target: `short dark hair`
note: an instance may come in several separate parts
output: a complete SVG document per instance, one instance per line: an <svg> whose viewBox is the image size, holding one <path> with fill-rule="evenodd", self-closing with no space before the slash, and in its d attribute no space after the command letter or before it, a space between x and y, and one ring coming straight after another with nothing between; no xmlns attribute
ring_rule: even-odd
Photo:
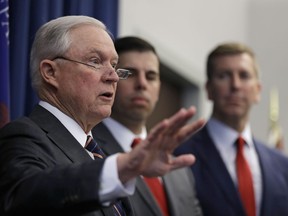
<svg viewBox="0 0 288 216"><path fill-rule="evenodd" d="M227 42L229 43L224 43L220 44L213 49L208 56L206 66L206 71L207 79L209 80L211 79L214 67L214 65L213 64L215 59L220 56L235 55L239 54L246 53L251 56L252 60L253 58L255 72L258 77L259 77L259 71L255 56L255 55L252 49L246 45L238 42Z"/></svg>
<svg viewBox="0 0 288 216"><path fill-rule="evenodd" d="M157 55L155 56L158 56L154 47L154 46L147 41L139 37L131 36L125 36L127 37L122 37L115 40L114 42L115 48L118 54L120 54L124 52L133 51L137 51L142 52L147 51L151 51Z"/></svg>

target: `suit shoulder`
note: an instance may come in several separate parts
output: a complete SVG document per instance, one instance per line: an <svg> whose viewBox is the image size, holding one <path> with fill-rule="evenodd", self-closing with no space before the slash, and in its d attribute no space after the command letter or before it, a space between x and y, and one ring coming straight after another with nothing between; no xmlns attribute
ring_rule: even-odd
<svg viewBox="0 0 288 216"><path fill-rule="evenodd" d="M181 184L189 185L193 186L194 184L194 177L189 167L185 167L183 168L177 169L169 173L164 176L164 180L165 180L175 185L179 183L179 181L182 182ZM181 181L180 180L181 178Z"/></svg>
<svg viewBox="0 0 288 216"><path fill-rule="evenodd" d="M282 164L282 163L286 163L288 166L288 157L285 153L280 151L280 150L272 148L263 142L258 140L255 140L256 149L257 151L261 156L262 157L267 159L268 161L268 157L270 162L277 161Z"/></svg>
<svg viewBox="0 0 288 216"><path fill-rule="evenodd" d="M20 118L10 122L3 127L0 131L1 133L0 137L1 139L7 137L23 134L28 133L38 133L34 130L38 130L36 129L39 128L36 123L31 120L30 118L26 117L22 117Z"/></svg>
<svg viewBox="0 0 288 216"><path fill-rule="evenodd" d="M178 155L186 153L194 153L194 152L198 147L200 143L208 142L205 140L207 140L209 136L207 132L207 129L204 127L194 134L188 139L184 142L178 147L175 149L174 154L174 155Z"/></svg>

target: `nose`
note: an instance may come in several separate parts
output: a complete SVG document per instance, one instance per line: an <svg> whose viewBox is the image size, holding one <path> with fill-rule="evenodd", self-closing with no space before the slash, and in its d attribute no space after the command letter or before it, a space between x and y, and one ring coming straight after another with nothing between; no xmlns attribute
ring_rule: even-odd
<svg viewBox="0 0 288 216"><path fill-rule="evenodd" d="M105 81L108 82L106 81L113 82L118 82L120 78L119 77L116 72L116 69L111 66L105 66L107 67L103 67L103 76L102 76Z"/></svg>
<svg viewBox="0 0 288 216"><path fill-rule="evenodd" d="M147 80L146 76L145 71L140 71L137 73L136 82L136 88L139 89L145 89L147 86Z"/></svg>
<svg viewBox="0 0 288 216"><path fill-rule="evenodd" d="M235 89L239 88L241 85L241 80L239 76L234 74L231 79L231 87Z"/></svg>

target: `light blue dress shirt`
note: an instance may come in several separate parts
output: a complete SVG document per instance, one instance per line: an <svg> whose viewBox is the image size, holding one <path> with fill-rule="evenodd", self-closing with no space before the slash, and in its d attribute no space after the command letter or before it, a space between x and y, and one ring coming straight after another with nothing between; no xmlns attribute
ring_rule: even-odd
<svg viewBox="0 0 288 216"><path fill-rule="evenodd" d="M258 157L253 141L251 129L249 124L246 125L242 133L240 134L237 131L212 117L207 123L207 128L210 135L215 143L216 147L220 154L232 179L237 187L236 160L236 155L237 151L235 143L238 137L241 135L246 142L248 144L244 146L244 155L248 163L252 173L254 190L256 203L256 207L257 215L259 215L260 211L262 192L262 183L261 170Z"/></svg>

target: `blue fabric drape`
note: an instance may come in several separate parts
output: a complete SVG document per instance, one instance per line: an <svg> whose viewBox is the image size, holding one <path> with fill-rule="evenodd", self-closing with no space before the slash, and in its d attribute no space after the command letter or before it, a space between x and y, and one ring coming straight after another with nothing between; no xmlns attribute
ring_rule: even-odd
<svg viewBox="0 0 288 216"><path fill-rule="evenodd" d="M1 59L0 68L0 128L8 122L9 120L10 95L9 88L9 19L8 0L6 1L0 1L0 61Z"/></svg>
<svg viewBox="0 0 288 216"><path fill-rule="evenodd" d="M10 93L11 97L10 100L11 104L10 108L11 120L21 116L29 114L34 106L39 101L31 86L29 71L29 58L31 45L36 31L41 25L50 20L65 15L86 15L97 18L105 23L108 28L115 37L117 36L118 18L118 0L9 0L9 16L10 28Z"/></svg>

